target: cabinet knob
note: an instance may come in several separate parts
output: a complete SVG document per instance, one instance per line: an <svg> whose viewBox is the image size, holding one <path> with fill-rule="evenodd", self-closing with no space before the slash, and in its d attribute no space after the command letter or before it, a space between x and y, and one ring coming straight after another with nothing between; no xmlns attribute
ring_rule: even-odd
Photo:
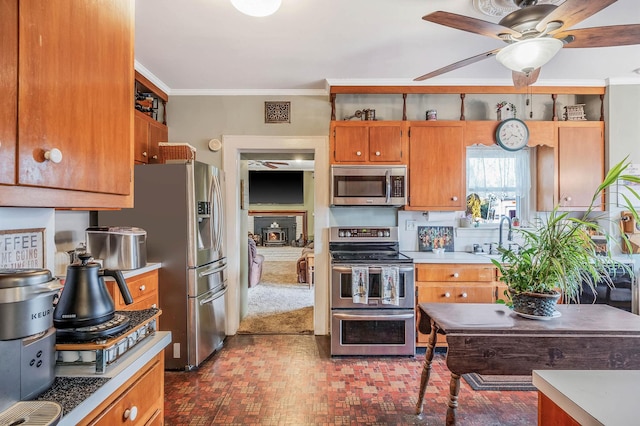
<svg viewBox="0 0 640 426"><path fill-rule="evenodd" d="M445 298L448 298L452 295L448 292L446 292L444 295Z"/></svg>
<svg viewBox="0 0 640 426"><path fill-rule="evenodd" d="M381 152L380 151L376 151L375 154L376 156L380 156L381 154Z"/></svg>
<svg viewBox="0 0 640 426"><path fill-rule="evenodd" d="M453 273L453 278L457 278L459 277L459 273L455 272L457 273Z"/></svg>
<svg viewBox="0 0 640 426"><path fill-rule="evenodd" d="M154 155L153 157L152 155L152 159L157 160L158 159L158 155Z"/></svg>
<svg viewBox="0 0 640 426"><path fill-rule="evenodd" d="M461 295L462 298L467 298L468 296L469 295L465 292L464 291Z"/></svg>
<svg viewBox="0 0 640 426"><path fill-rule="evenodd" d="M47 160L57 164L61 162L62 158L62 153L59 149L55 148L52 149L44 153L44 158Z"/></svg>
<svg viewBox="0 0 640 426"><path fill-rule="evenodd" d="M142 154L143 157L147 157L147 155L148 155L146 151L143 151Z"/></svg>
<svg viewBox="0 0 640 426"><path fill-rule="evenodd" d="M452 199L452 201L458 201L458 197L456 196L454 196L450 199Z"/></svg>
<svg viewBox="0 0 640 426"><path fill-rule="evenodd" d="M572 201L572 198L569 196L565 198L565 201L570 202Z"/></svg>
<svg viewBox="0 0 640 426"><path fill-rule="evenodd" d="M136 417L137 419L138 410L136 406L134 406L129 409L126 409L123 416L125 420L126 419L127 419L131 421L135 421Z"/></svg>
<svg viewBox="0 0 640 426"><path fill-rule="evenodd" d="M140 291L145 291L146 287L145 285L141 285L139 288Z"/></svg>
<svg viewBox="0 0 640 426"><path fill-rule="evenodd" d="M362 155L361 151L357 151L356 154L357 156L361 156Z"/></svg>

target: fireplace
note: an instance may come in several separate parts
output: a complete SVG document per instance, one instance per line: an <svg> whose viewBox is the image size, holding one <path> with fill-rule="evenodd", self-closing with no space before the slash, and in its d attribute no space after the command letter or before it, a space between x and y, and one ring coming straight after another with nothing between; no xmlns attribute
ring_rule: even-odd
<svg viewBox="0 0 640 426"><path fill-rule="evenodd" d="M270 227L268 228L262 228L262 240L264 246L283 246L287 244L288 239L286 230L279 227Z"/></svg>

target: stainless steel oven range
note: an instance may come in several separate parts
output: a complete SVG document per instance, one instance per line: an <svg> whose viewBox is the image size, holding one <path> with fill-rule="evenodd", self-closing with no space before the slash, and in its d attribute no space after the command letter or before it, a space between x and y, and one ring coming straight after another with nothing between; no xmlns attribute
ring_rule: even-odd
<svg viewBox="0 0 640 426"><path fill-rule="evenodd" d="M331 227L330 232L331 276L331 355L400 355L415 356L415 288L413 260L399 252L398 227L371 227L365 228L343 227Z"/></svg>

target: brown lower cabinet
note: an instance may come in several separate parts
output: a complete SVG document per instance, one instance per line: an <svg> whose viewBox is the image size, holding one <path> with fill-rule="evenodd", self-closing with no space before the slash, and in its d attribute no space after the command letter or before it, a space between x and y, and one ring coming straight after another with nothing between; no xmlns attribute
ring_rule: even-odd
<svg viewBox="0 0 640 426"><path fill-rule="evenodd" d="M538 392L538 425L543 426L555 425L570 426L580 426L580 423L568 414L553 401L541 392Z"/></svg>
<svg viewBox="0 0 640 426"><path fill-rule="evenodd" d="M153 270L148 272L125 279L129 291L134 301L132 305L126 305L123 297L116 282L112 280L105 281L108 290L113 299L116 310L142 310L154 307L158 307L158 270Z"/></svg>
<svg viewBox="0 0 640 426"><path fill-rule="evenodd" d="M502 296L503 285L497 281L497 268L489 264L417 264L415 268L417 301L416 310L416 324L420 324L420 311L417 305L424 303L493 303ZM417 330L417 346L426 346L429 336ZM443 335L438 337L438 346L446 346L446 340Z"/></svg>
<svg viewBox="0 0 640 426"><path fill-rule="evenodd" d="M103 425L107 426L120 425L162 425L164 421L164 352L163 350L139 371L83 420L79 425Z"/></svg>

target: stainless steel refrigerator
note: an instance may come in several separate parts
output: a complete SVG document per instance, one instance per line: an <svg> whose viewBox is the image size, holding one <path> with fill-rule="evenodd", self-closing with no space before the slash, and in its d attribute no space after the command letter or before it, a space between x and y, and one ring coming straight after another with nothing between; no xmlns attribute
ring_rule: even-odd
<svg viewBox="0 0 640 426"><path fill-rule="evenodd" d="M134 208L117 211L101 211L97 213L99 226L136 226L147 230L147 257L149 261L162 263L159 273L159 301L162 314L159 320L159 329L172 331L172 344L165 349L165 368L190 370L197 367L209 356L222 347L225 336L225 302L227 289L226 270L227 264L223 246L224 212L222 191L223 185L223 174L216 167L200 162L189 163L136 165L134 172Z"/></svg>

